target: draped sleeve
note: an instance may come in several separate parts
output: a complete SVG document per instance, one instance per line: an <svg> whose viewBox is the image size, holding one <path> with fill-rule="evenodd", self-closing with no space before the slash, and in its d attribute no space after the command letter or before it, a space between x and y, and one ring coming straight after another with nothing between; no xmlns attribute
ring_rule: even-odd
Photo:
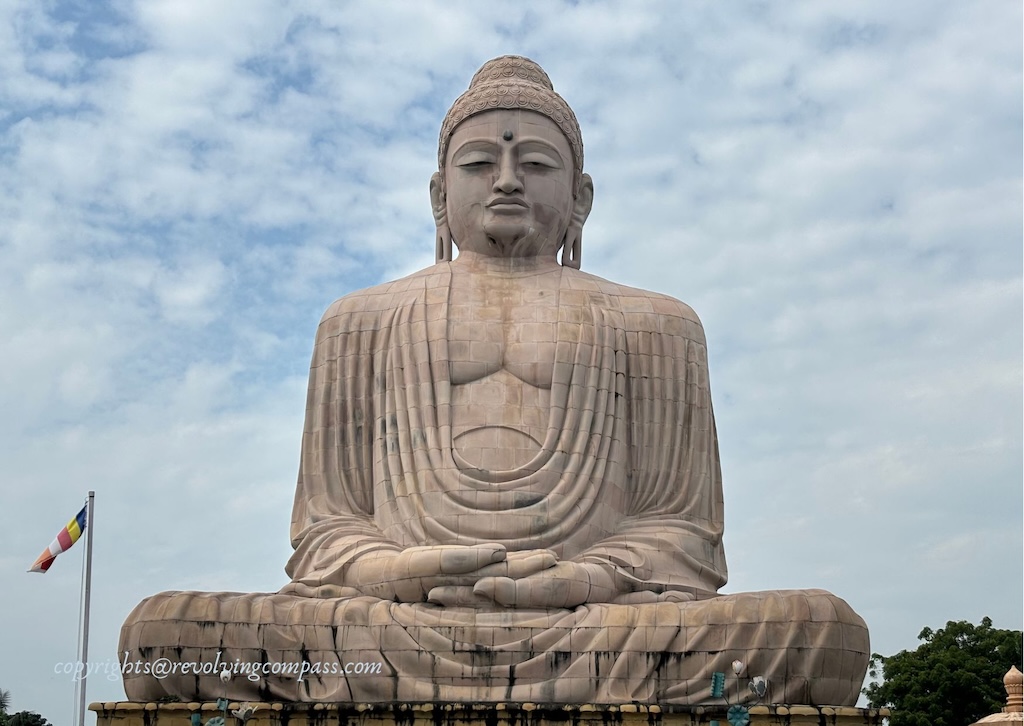
<svg viewBox="0 0 1024 726"><path fill-rule="evenodd" d="M291 580L313 586L343 583L346 568L358 558L377 552L398 552L403 548L386 538L374 519L373 486L372 482L375 433L375 372L379 367L380 302L391 292L385 286L351 294L335 302L325 313L318 327L311 363L299 471L291 525L291 540L294 552L285 569Z"/></svg>
<svg viewBox="0 0 1024 726"><path fill-rule="evenodd" d="M680 590L706 594L715 592L728 581L723 544L723 497L720 460L711 400L705 335L699 319L689 306L668 296L616 286L615 306L622 314L614 322L622 327L618 345L625 349L624 366L629 441L628 508L615 533L587 549L577 558L586 562L603 562L613 566L632 589L659 591Z"/></svg>

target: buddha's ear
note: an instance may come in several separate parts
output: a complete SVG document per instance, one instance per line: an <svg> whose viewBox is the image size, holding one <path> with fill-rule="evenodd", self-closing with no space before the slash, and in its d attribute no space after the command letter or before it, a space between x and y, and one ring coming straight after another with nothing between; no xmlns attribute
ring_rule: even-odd
<svg viewBox="0 0 1024 726"><path fill-rule="evenodd" d="M583 174L581 179L580 188L575 200L571 219L563 244L561 262L563 266L580 269L581 264L582 228L592 208L594 190L592 180L589 174Z"/></svg>
<svg viewBox="0 0 1024 726"><path fill-rule="evenodd" d="M435 244L435 262L452 261L452 240L447 218L446 200L441 176L439 172L435 172L431 178L429 188L432 212L435 220L436 229Z"/></svg>

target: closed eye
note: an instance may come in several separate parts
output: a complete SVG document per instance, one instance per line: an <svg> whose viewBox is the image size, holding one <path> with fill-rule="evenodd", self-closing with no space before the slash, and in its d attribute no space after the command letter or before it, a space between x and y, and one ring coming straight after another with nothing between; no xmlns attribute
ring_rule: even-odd
<svg viewBox="0 0 1024 726"><path fill-rule="evenodd" d="M462 168L477 168L487 166L495 163L496 159L492 154L479 150L474 150L459 155L455 160L455 166Z"/></svg>
<svg viewBox="0 0 1024 726"><path fill-rule="evenodd" d="M532 151L523 154L520 158L520 164L532 168L561 169L562 167L558 160L547 154L536 151Z"/></svg>

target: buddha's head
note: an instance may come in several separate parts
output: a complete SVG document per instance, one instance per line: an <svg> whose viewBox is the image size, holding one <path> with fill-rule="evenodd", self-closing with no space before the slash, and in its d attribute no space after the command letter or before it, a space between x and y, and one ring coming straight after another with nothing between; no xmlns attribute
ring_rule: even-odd
<svg viewBox="0 0 1024 726"><path fill-rule="evenodd" d="M583 145L578 123L568 104L555 92L546 73L534 61L518 56L503 56L487 62L472 78L469 89L454 102L442 125L439 142L439 170L431 178L430 193L437 230L437 261L450 260L452 241L462 251L470 250L490 256L509 257L555 256L561 247L563 265L579 268L582 227L592 206L593 186L590 177L583 172Z"/></svg>

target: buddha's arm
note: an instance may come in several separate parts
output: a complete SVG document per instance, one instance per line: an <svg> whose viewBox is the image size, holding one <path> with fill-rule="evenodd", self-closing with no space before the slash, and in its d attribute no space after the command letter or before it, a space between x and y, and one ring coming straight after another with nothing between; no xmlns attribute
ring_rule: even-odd
<svg viewBox="0 0 1024 726"><path fill-rule="evenodd" d="M627 349L631 503L628 516L620 523L615 534L591 547L577 559L590 563L601 563L614 568L619 582L631 590L661 592L688 592L698 597L712 595L726 582L727 572L722 544L723 500L720 463L710 391L704 330L692 309L679 301L652 294L653 313L626 315L626 328L638 332L627 336Z"/></svg>
<svg viewBox="0 0 1024 726"><path fill-rule="evenodd" d="M295 550L285 569L293 582L291 589L307 594L315 588L353 588L348 571L360 559L381 559L399 554L401 546L385 537L374 521L372 504L373 346L377 316L363 311L368 295L357 293L335 302L324 315L318 328L310 370L299 474L291 527L291 541Z"/></svg>

